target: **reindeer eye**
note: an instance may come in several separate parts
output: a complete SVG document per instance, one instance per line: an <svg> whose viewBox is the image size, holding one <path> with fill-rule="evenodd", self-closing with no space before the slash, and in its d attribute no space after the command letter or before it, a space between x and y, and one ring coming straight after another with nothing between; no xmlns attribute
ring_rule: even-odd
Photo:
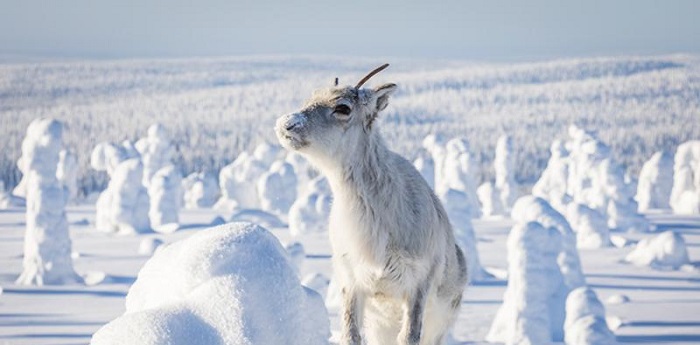
<svg viewBox="0 0 700 345"><path fill-rule="evenodd" d="M346 115L346 116L350 114L352 110L351 109L349 106L342 104L338 104L334 109L334 113L340 114L342 115Z"/></svg>

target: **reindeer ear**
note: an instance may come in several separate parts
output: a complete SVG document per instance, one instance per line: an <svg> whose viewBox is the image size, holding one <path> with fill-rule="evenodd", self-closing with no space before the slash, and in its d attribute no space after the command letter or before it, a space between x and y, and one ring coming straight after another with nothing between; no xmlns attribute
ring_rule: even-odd
<svg viewBox="0 0 700 345"><path fill-rule="evenodd" d="M389 83L380 86L374 89L376 100L377 98L376 105L377 111L381 111L385 109L388 105L389 96L397 89L397 85L393 83Z"/></svg>

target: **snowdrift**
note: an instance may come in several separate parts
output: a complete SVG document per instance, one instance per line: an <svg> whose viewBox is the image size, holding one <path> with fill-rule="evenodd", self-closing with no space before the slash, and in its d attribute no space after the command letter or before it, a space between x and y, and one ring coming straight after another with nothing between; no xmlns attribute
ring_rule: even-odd
<svg viewBox="0 0 700 345"><path fill-rule="evenodd" d="M126 298L126 313L101 328L92 338L91 344L144 344L201 345L222 344L234 345L277 344L304 345L327 344L330 334L328 316L320 296L312 290L302 287L284 249L275 237L262 227L248 223L234 223L201 231L190 237L162 248L144 265Z"/></svg>

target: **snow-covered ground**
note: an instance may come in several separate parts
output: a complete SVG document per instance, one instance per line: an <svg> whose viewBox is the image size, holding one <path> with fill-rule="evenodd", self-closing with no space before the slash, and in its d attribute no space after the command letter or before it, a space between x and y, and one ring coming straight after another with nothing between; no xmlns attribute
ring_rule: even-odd
<svg viewBox="0 0 700 345"><path fill-rule="evenodd" d="M95 211L94 206L73 206L66 209L73 243L75 270L82 275L100 281L99 271L107 274L105 280L94 286L76 285L33 287L15 285L14 281L22 270L22 249L26 214L20 209L0 210L0 285L4 291L0 295L0 344L87 344L95 330L125 312L125 295L148 256L138 254L140 243L147 238L158 238L168 243L190 236L203 229L216 217L216 212L208 209L183 210L181 214L182 229L172 234L153 233L123 236L96 231L94 227ZM624 258L634 247L611 247L579 251L588 284L605 305L609 324L621 319L620 328L611 327L620 343L641 344L700 344L700 273L696 270L662 270L625 263ZM502 300L507 281L494 278L468 287L464 296L462 308L455 330L455 336L461 344L482 344ZM474 224L482 265L496 273L506 270L506 239L513 222L507 220L475 220ZM697 267L700 256L700 217L657 214L647 215L657 227L657 233L641 234L612 233L634 241L653 237L666 230L673 230L685 238L692 266ZM331 277L330 251L326 233L312 233L293 240L302 243L306 253L301 276L318 273ZM284 228L271 229L283 244L293 241L289 231ZM332 331L338 331L338 311L330 310ZM625 295L630 302L620 303Z"/></svg>

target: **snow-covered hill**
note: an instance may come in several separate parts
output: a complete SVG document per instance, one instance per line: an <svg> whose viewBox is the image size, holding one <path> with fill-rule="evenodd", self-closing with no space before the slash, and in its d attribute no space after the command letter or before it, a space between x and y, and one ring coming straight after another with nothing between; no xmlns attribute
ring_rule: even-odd
<svg viewBox="0 0 700 345"><path fill-rule="evenodd" d="M544 167L552 139L563 136L568 125L574 123L598 132L600 138L611 145L614 157L636 176L643 162L660 149L674 150L679 143L700 136L700 58L693 56L658 56L584 59L512 64L488 64L447 61L425 61L386 59L393 65L372 82L392 81L399 84L399 90L382 120L383 132L391 147L413 159L422 137L432 131L449 136L467 135L481 165L480 180L492 176L491 163L497 136L505 132L511 135L516 147L516 180L526 184L534 183ZM87 153L100 141L118 142L143 136L146 127L160 121L171 131L177 147L176 160L184 175L203 168L216 171L233 160L241 150L250 149L262 141L275 142L271 128L278 115L297 109L315 88L330 84L336 76L342 84L353 84L370 69L385 61L328 57L248 57L237 58L173 60L89 61L25 63L3 62L0 67L0 178L9 188L17 183L19 175L15 165L24 131L30 121L41 116L51 116L68 124L64 142L77 152L81 170L79 183L83 193L105 188L105 175L89 169Z"/></svg>

